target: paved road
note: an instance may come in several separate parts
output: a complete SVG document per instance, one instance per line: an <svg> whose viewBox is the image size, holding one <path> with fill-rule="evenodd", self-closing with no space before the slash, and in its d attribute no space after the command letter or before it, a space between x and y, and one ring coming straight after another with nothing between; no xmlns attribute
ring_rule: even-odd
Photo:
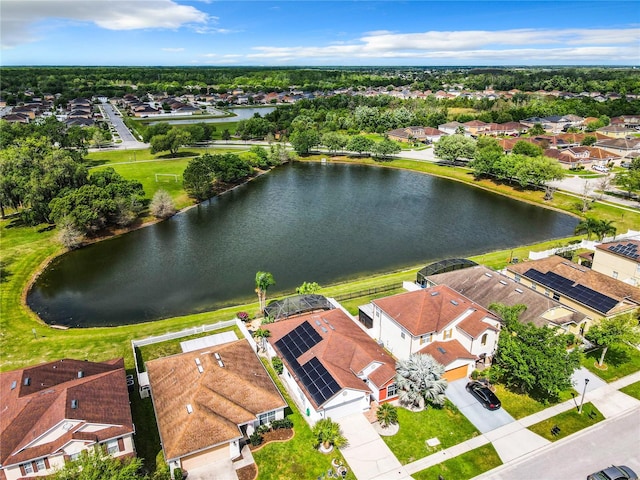
<svg viewBox="0 0 640 480"><path fill-rule="evenodd" d="M539 479L552 480L583 479L589 474L613 464L624 464L633 469L636 473L640 473L640 406L625 414L603 422L593 427L544 447L534 454L526 457L521 461L497 469L475 478L485 480Z"/></svg>
<svg viewBox="0 0 640 480"><path fill-rule="evenodd" d="M123 143L118 144L118 148L129 149L139 149L148 147L148 145L137 140L132 133L124 123L121 117L117 115L114 107L108 103L102 103L102 109L109 121L115 128Z"/></svg>

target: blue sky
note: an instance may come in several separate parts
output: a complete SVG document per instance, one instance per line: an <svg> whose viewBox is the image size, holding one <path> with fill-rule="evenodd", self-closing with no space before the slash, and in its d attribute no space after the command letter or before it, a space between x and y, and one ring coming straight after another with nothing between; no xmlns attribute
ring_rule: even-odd
<svg viewBox="0 0 640 480"><path fill-rule="evenodd" d="M264 65L269 66L328 65L638 65L640 61L640 9L637 1L523 1L493 2L471 1L316 1L114 0L0 0L0 65L19 65Z"/></svg>

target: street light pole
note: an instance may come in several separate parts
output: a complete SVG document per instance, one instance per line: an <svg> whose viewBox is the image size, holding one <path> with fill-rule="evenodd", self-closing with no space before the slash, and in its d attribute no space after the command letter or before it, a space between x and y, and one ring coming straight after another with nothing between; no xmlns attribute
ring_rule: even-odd
<svg viewBox="0 0 640 480"><path fill-rule="evenodd" d="M587 384L589 383L589 379L587 378L585 378L585 382L582 396L578 412L580 415L582 412L582 410L584 399L586 392Z"/></svg>

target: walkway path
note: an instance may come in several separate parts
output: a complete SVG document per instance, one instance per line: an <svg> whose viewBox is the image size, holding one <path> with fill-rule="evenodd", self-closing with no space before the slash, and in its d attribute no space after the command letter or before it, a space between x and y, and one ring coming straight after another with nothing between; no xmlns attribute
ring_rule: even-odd
<svg viewBox="0 0 640 480"><path fill-rule="evenodd" d="M514 461L551 443L526 428L530 426L573 408L577 408L579 399L572 399L548 408L479 436L406 465L404 467L409 474L415 473L488 443L492 443L504 464ZM592 402L606 419L621 415L640 405L640 401L619 391L619 389L636 382L640 381L640 371L608 384L603 381L586 369L580 368L574 374L574 380L579 391L584 384L584 379L589 377L584 403Z"/></svg>

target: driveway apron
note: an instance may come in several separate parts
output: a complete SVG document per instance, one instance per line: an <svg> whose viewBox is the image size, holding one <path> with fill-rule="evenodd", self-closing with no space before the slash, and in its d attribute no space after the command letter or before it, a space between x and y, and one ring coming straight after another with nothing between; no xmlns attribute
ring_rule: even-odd
<svg viewBox="0 0 640 480"><path fill-rule="evenodd" d="M405 469L400 463L363 414L359 413L339 419L342 432L348 441L348 445L340 449L349 466L358 480L402 480L411 478Z"/></svg>
<svg viewBox="0 0 640 480"><path fill-rule="evenodd" d="M501 427L515 421L514 418L501 408L494 411L487 410L472 394L466 391L465 387L468 382L468 379L462 379L450 383L446 391L446 396L475 427L483 434Z"/></svg>

